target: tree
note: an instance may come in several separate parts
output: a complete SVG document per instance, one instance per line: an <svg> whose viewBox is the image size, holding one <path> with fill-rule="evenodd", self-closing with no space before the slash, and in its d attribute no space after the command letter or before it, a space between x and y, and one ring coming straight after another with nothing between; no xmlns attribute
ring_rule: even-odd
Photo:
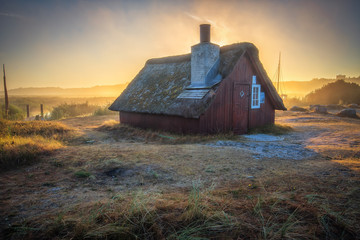
<svg viewBox="0 0 360 240"><path fill-rule="evenodd" d="M305 96L305 101L311 104L337 104L341 103L346 104L355 103L360 104L360 88L359 84L346 82L343 80L338 80L338 81L330 83L312 92Z"/></svg>

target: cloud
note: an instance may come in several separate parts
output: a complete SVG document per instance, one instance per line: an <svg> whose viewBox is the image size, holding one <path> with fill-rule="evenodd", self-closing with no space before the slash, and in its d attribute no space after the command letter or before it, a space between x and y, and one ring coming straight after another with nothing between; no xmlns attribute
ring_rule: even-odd
<svg viewBox="0 0 360 240"><path fill-rule="evenodd" d="M201 22L207 22L209 21L205 19L192 14L188 12L185 12L186 15L196 21Z"/></svg>
<svg viewBox="0 0 360 240"><path fill-rule="evenodd" d="M24 16L17 14L14 13L0 12L0 16L8 17L13 18L14 18L22 20L28 20L28 18Z"/></svg>

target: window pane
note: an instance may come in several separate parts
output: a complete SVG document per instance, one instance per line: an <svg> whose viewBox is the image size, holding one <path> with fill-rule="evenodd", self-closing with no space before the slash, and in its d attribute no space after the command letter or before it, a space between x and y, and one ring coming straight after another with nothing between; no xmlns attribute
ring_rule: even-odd
<svg viewBox="0 0 360 240"><path fill-rule="evenodd" d="M252 107L256 108L260 107L260 85L253 85L252 88L252 97L251 102Z"/></svg>
<svg viewBox="0 0 360 240"><path fill-rule="evenodd" d="M255 108L259 108L260 106L260 85L257 84L252 86L252 96L251 100L252 106L250 107Z"/></svg>

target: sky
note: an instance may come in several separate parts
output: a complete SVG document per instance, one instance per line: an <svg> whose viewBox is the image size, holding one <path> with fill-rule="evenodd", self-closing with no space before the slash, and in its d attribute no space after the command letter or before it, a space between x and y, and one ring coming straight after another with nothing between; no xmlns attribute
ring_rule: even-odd
<svg viewBox="0 0 360 240"><path fill-rule="evenodd" d="M161 0L126 0L122 1L78 0L0 0L0 63L5 64L8 89L23 87L89 87L99 85L112 85L130 82L142 68L147 59L189 53L192 45L199 43L199 24L211 23L211 41L221 46L239 42L252 42L259 50L260 59L271 78L275 75L280 50L282 57L282 75L284 81L306 81L316 78L334 78L338 74L356 77L360 76L360 0L354 0L237 0L206 0L202 1L188 0L169 1Z"/></svg>

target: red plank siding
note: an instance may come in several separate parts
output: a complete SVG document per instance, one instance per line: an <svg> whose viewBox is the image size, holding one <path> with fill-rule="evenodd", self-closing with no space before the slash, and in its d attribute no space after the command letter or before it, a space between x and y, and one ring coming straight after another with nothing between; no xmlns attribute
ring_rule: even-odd
<svg viewBox="0 0 360 240"><path fill-rule="evenodd" d="M198 119L185 118L176 116L163 115L147 114L146 113L120 112L120 123L132 125L133 126L148 129L146 128L155 129L160 129L165 131L187 133L198 133L199 128Z"/></svg>
<svg viewBox="0 0 360 240"><path fill-rule="evenodd" d="M208 132L212 133L217 132L226 132L234 130L233 115L237 110L233 103L234 88L234 84L244 84L249 86L249 99L247 109L249 109L249 114L245 114L243 117L248 120L248 127L251 128L262 126L268 124L274 123L275 110L271 104L268 93L265 91L265 103L261 105L260 109L251 109L250 105L251 95L252 76L257 75L257 83L261 85L262 92L264 89L264 81L261 77L261 74L257 74L250 59L247 55L243 55L239 60L230 74L221 83L216 92L216 96L213 102L209 108L200 118L200 127L203 132ZM248 129L243 129L241 130L236 130L236 133L246 133ZM247 124L243 123L243 127Z"/></svg>

